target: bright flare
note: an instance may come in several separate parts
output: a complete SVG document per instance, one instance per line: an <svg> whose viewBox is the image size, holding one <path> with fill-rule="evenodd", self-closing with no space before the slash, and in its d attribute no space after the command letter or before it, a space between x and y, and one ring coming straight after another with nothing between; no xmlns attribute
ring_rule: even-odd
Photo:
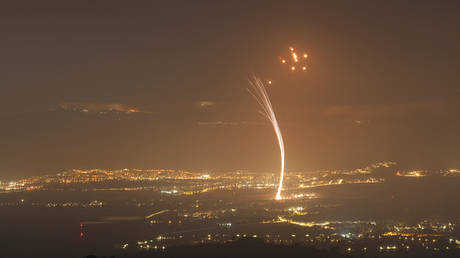
<svg viewBox="0 0 460 258"><path fill-rule="evenodd" d="M289 56L281 56L279 57L282 64L286 64L288 68L289 69L294 72L299 71L307 71L307 66L308 55L306 52L302 51L302 53L299 53L294 50L294 47L290 46L292 47L289 47Z"/></svg>
<svg viewBox="0 0 460 258"><path fill-rule="evenodd" d="M253 96L261 107L263 111L260 111L271 123L275 132L279 145L280 150L281 162L281 167L279 183L278 189L275 198L277 200L282 200L281 193L283 182L284 174L285 158L285 154L283 138L275 115L274 111L267 92L263 83L258 77L254 76L253 80L249 80L250 85L252 86L252 90L248 89L249 93Z"/></svg>

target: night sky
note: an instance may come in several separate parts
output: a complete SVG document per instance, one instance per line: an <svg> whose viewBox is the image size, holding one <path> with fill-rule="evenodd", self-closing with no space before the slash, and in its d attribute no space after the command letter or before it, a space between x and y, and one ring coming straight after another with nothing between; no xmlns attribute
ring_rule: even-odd
<svg viewBox="0 0 460 258"><path fill-rule="evenodd" d="M458 1L142 1L3 1L0 6L0 178L13 178L47 173L74 168L163 168L220 171L242 169L275 171L279 169L279 155L275 136L268 122L257 112L258 106L248 93L248 79L253 73L272 82L270 93L286 143L286 165L288 171L360 167L376 161L394 161L409 168L443 168L460 166L460 111L460 5ZM290 45L309 53L308 72L289 72L280 64L279 57L286 54Z"/></svg>

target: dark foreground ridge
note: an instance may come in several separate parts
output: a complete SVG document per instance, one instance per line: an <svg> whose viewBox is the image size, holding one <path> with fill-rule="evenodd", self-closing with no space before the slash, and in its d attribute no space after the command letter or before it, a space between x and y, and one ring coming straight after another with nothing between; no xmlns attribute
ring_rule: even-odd
<svg viewBox="0 0 460 258"><path fill-rule="evenodd" d="M196 245L172 247L164 252L143 252L131 254L124 254L116 256L116 258L136 258L159 257L165 257L172 258L179 257L226 258L265 257L263 258L272 257L282 258L293 257L304 257L327 258L339 258L350 257L340 254L334 250L322 250L312 247L304 247L296 245L291 246L270 244L265 243L260 239L245 239L222 244L216 244ZM101 257L91 255L84 258L103 258Z"/></svg>
<svg viewBox="0 0 460 258"><path fill-rule="evenodd" d="M153 257L180 258L185 257L216 258L253 258L257 257L266 258L286 258L297 257L332 258L350 258L355 256L348 255L340 253L337 249L318 249L314 247L309 247L298 245L279 245L266 243L261 239L244 239L223 244L213 244L199 245L181 246L173 247L164 252L154 251L143 252L107 257L102 256L100 257L92 255L83 258L148 258ZM361 255L356 257L369 257L414 258L455 257L459 258L460 252L456 251L447 252L443 253L421 252L416 251L412 252L391 253L375 255Z"/></svg>

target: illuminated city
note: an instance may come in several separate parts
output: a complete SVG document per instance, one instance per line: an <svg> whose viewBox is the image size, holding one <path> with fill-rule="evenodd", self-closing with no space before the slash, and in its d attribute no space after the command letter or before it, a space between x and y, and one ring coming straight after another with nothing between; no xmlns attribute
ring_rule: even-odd
<svg viewBox="0 0 460 258"><path fill-rule="evenodd" d="M306 172L286 172L284 196L282 202L273 202L273 194L277 189L278 173L250 172L252 171L206 172L163 169L79 170L75 169L52 175L36 176L15 181L1 182L0 188L3 194L0 203L1 209L49 209L59 213L75 210L90 210L92 215L74 225L76 237L88 245L93 244L93 236L105 227L112 226L142 228L142 233L126 238L121 233L109 244L114 247L107 253L127 253L147 251L163 252L175 246L234 242L243 239L261 239L266 243L288 245L298 244L323 249L337 248L343 254L361 255L421 250L439 253L460 248L459 218L421 215L404 218L400 216L380 217L377 212L366 215L345 215L341 212L356 206L356 199L370 210L375 204L355 195L364 190L380 205L386 206L410 197L389 195L381 196L373 192L386 187L389 181L398 180L400 184L411 184L434 178L460 182L456 168L442 171L425 172L424 178L413 178L416 172L408 171L406 179L399 170L395 162L378 162L365 167L351 170L325 170ZM119 208L133 210L126 215L112 215L111 211Z"/></svg>
<svg viewBox="0 0 460 258"><path fill-rule="evenodd" d="M81 170L75 169L68 171L64 171L55 175L36 176L15 181L0 182L0 189L1 193L30 192L44 190L71 190L92 191L133 191L148 190L160 194L165 194L175 196L184 196L197 195L213 191L225 190L229 191L241 189L250 190L267 190L278 189L277 181L279 174L270 173L243 171L239 171L208 173L165 169L136 169L106 170L101 169ZM348 171L338 170L326 170L310 172L293 172L285 176L287 182L285 189L290 195L282 199L293 199L302 198L304 188L311 188L334 185L357 184L368 184L383 183L386 179L376 177L372 174L373 170L380 168L388 168L396 164L392 162L380 162L363 168Z"/></svg>

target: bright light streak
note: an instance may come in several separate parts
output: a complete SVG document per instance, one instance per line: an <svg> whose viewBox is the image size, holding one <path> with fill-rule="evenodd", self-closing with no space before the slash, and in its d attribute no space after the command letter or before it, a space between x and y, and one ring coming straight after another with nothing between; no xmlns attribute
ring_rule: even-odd
<svg viewBox="0 0 460 258"><path fill-rule="evenodd" d="M282 134L277 121L272 105L267 92L263 83L258 77L254 76L252 80L249 80L249 84L252 86L252 90L248 89L249 93L254 97L262 109L263 110L259 112L266 117L271 123L275 132L279 145L280 150L281 162L281 167L279 183L278 189L275 198L277 200L282 200L281 193L283 183L284 173L285 159L285 155L284 144Z"/></svg>
<svg viewBox="0 0 460 258"><path fill-rule="evenodd" d="M283 222L287 223L304 227L324 226L328 226L330 223L329 221L321 222L301 222L295 221L288 219L286 219L280 216L278 216L278 220L281 222Z"/></svg>
<svg viewBox="0 0 460 258"><path fill-rule="evenodd" d="M160 214L170 211L167 209L160 211L149 215L144 218L147 219L148 219Z"/></svg>

